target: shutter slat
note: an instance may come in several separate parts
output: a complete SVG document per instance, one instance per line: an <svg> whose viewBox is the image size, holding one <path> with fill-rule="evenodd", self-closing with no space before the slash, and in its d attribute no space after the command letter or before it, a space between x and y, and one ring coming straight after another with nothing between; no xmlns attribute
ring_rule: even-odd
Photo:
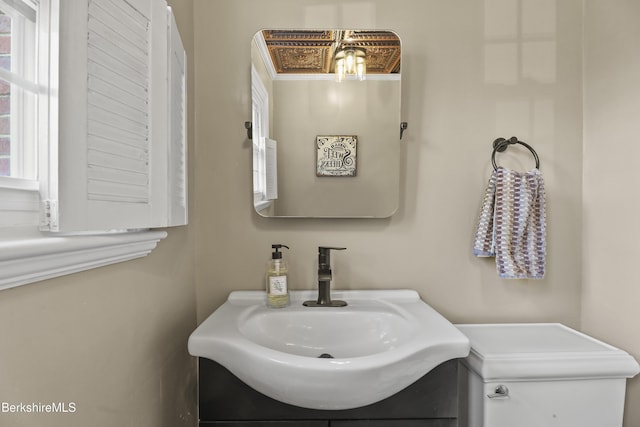
<svg viewBox="0 0 640 427"><path fill-rule="evenodd" d="M89 200L114 201L128 203L149 203L149 196L146 185L138 186L133 186L129 184L121 184L116 182L112 182L95 180L91 180L88 182L89 188L89 192L88 196Z"/></svg>
<svg viewBox="0 0 640 427"><path fill-rule="evenodd" d="M148 124L143 121L137 121L131 118L123 116L95 105L89 104L88 107L88 113L90 117L90 122L94 121L116 127L116 128L130 133L133 135L137 135L141 142L143 142L148 146Z"/></svg>
<svg viewBox="0 0 640 427"><path fill-rule="evenodd" d="M97 166L112 170L114 174L119 172L126 173L134 173L138 175L146 177L147 160L148 159L135 159L126 157L116 154L107 153L94 150L90 150L89 154L88 161L90 167ZM126 176L119 181L123 182L127 182ZM143 182L147 182L147 178Z"/></svg>
<svg viewBox="0 0 640 427"><path fill-rule="evenodd" d="M148 152L142 148L130 145L118 140L109 140L101 136L90 135L87 142L88 142L89 149L112 154L117 154L124 157L135 159L146 159L148 162Z"/></svg>
<svg viewBox="0 0 640 427"><path fill-rule="evenodd" d="M148 110L146 99L137 97L121 89L91 75L89 84L93 92L100 95L116 101L121 104L125 105L142 113L146 114Z"/></svg>
<svg viewBox="0 0 640 427"><path fill-rule="evenodd" d="M87 65L90 84L96 84L96 82L91 79L102 81L114 87L118 87L122 91L129 93L130 95L146 101L148 98L148 87L144 84L147 82L138 83L140 82L125 79L110 69L93 62L89 62Z"/></svg>
<svg viewBox="0 0 640 427"><path fill-rule="evenodd" d="M91 181L99 181L116 183L128 186L126 187L143 187L147 185L146 178L140 174L130 173L126 174L122 173L115 173L110 169L91 166L90 169L92 177ZM122 182L122 178L126 178L129 182ZM128 191L131 193L135 193L135 191Z"/></svg>
<svg viewBox="0 0 640 427"><path fill-rule="evenodd" d="M105 52L98 49L94 46L90 46L88 52L89 60L93 62L97 65L104 68L110 69L120 77L115 81L127 80L144 88L148 88L147 75L148 77L148 69L136 69L130 65L116 59Z"/></svg>
<svg viewBox="0 0 640 427"><path fill-rule="evenodd" d="M92 106L98 109L103 110L115 115L123 117L129 121L137 123L143 126L145 130L149 122L147 111L138 109L139 105L131 105L127 99L122 99L112 98L95 91L91 91L88 95L88 101L90 108Z"/></svg>
<svg viewBox="0 0 640 427"><path fill-rule="evenodd" d="M94 120L88 123L88 139L90 140L94 137L110 140L122 144L138 148L145 151L149 149L147 141L145 139L141 139L136 135L124 129L119 129L104 123L98 122Z"/></svg>

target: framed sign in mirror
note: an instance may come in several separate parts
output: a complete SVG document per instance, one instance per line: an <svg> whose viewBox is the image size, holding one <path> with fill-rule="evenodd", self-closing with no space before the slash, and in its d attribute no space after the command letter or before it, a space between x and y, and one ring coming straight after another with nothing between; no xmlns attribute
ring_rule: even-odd
<svg viewBox="0 0 640 427"><path fill-rule="evenodd" d="M317 162L317 176L327 176L350 177L356 176L357 168L357 136L353 135L349 136L316 136Z"/></svg>

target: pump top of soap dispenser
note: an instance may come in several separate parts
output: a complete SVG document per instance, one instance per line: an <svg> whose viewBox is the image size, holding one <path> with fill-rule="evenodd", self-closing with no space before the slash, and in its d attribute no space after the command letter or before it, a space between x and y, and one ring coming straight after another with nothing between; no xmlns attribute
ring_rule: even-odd
<svg viewBox="0 0 640 427"><path fill-rule="evenodd" d="M282 259L282 252L279 252L279 249L283 248L289 249L289 247L285 245L281 244L272 244L272 247L274 250L272 254L272 259Z"/></svg>

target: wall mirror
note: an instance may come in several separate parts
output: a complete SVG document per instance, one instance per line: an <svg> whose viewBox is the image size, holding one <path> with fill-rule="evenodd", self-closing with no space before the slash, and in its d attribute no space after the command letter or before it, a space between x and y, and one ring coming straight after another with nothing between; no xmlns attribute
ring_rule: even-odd
<svg viewBox="0 0 640 427"><path fill-rule="evenodd" d="M401 43L397 34L390 31L368 30L307 30L276 29L259 31L252 39L252 123L254 207L260 215L270 217L384 218L392 215L398 208L399 190L401 75Z"/></svg>

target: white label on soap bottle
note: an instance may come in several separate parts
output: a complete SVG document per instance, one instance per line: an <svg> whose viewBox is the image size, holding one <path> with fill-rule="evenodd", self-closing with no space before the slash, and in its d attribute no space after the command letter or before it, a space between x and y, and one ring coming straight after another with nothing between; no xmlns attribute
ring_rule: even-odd
<svg viewBox="0 0 640 427"><path fill-rule="evenodd" d="M270 294L277 295L283 295L287 293L287 276L269 276L269 290Z"/></svg>

